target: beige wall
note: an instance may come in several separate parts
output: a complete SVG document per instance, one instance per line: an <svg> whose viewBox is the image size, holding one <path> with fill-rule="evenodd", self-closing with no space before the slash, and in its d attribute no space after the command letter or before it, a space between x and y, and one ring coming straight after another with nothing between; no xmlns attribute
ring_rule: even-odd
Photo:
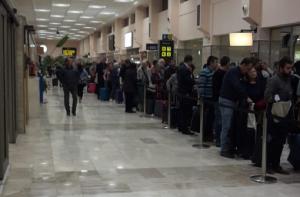
<svg viewBox="0 0 300 197"><path fill-rule="evenodd" d="M39 42L37 43L41 44L45 44L46 45L48 49L46 54L44 55L50 55L54 57L56 57L62 55L62 47L58 48L56 48L56 44L58 43L58 40L45 40L41 39L37 41ZM81 55L80 50L80 41L74 41L68 40L63 47L72 47L77 49L77 55L79 56Z"/></svg>
<svg viewBox="0 0 300 197"><path fill-rule="evenodd" d="M250 27L249 23L248 23L242 19L242 5L241 0L212 0L213 2L213 7L212 9L213 13L212 20L213 32L212 30L213 35L220 35L227 34L231 32L238 32L242 29L249 29Z"/></svg>
<svg viewBox="0 0 300 197"><path fill-rule="evenodd" d="M263 0L262 21L262 27L268 27L279 26L296 23L300 23L300 14L299 10L300 6L300 0Z"/></svg>

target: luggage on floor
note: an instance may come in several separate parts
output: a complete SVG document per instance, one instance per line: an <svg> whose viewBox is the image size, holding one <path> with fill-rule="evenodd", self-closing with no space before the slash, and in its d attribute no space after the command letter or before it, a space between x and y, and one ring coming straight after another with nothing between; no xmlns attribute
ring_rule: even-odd
<svg viewBox="0 0 300 197"><path fill-rule="evenodd" d="M88 83L87 88L88 93L95 93L96 91L96 83Z"/></svg>
<svg viewBox="0 0 300 197"><path fill-rule="evenodd" d="M115 99L116 103L120 104L123 103L124 98L123 97L123 93L122 89L117 89L116 92Z"/></svg>
<svg viewBox="0 0 300 197"><path fill-rule="evenodd" d="M158 117L162 117L163 104L163 100L156 100L155 103L154 115Z"/></svg>
<svg viewBox="0 0 300 197"><path fill-rule="evenodd" d="M191 123L191 131L198 132L200 132L200 113L199 108L198 106L194 106L193 109Z"/></svg>
<svg viewBox="0 0 300 197"><path fill-rule="evenodd" d="M109 101L109 90L106 88L100 88L100 89L99 99L102 101Z"/></svg>
<svg viewBox="0 0 300 197"><path fill-rule="evenodd" d="M170 119L171 124L171 128L177 128L178 116L178 108L175 106L171 106L170 115L171 116Z"/></svg>
<svg viewBox="0 0 300 197"><path fill-rule="evenodd" d="M146 102L147 106L146 104L146 113L149 114L154 114L155 100L153 99L147 99Z"/></svg>
<svg viewBox="0 0 300 197"><path fill-rule="evenodd" d="M300 170L300 134L290 134L288 138L289 145L290 149L290 154L289 152L288 160L294 168L296 170Z"/></svg>
<svg viewBox="0 0 300 197"><path fill-rule="evenodd" d="M53 87L58 86L58 78L53 78L52 81L52 85Z"/></svg>

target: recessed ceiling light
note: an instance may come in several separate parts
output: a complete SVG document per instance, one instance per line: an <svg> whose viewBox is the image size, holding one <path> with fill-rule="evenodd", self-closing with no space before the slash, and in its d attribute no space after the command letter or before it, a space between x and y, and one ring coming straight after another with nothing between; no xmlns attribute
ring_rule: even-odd
<svg viewBox="0 0 300 197"><path fill-rule="evenodd" d="M36 21L49 21L49 19L41 18L36 18Z"/></svg>
<svg viewBox="0 0 300 197"><path fill-rule="evenodd" d="M95 17L89 16L80 16L80 18L85 19L90 19Z"/></svg>
<svg viewBox="0 0 300 197"><path fill-rule="evenodd" d="M77 23L74 25L79 26L84 26L86 24Z"/></svg>
<svg viewBox="0 0 300 197"><path fill-rule="evenodd" d="M102 11L104 12L100 12L100 15L115 15L115 13L114 12Z"/></svg>
<svg viewBox="0 0 300 197"><path fill-rule="evenodd" d="M103 23L103 21L90 21L90 23Z"/></svg>
<svg viewBox="0 0 300 197"><path fill-rule="evenodd" d="M57 3L53 3L52 6L57 7L70 7L70 4Z"/></svg>
<svg viewBox="0 0 300 197"><path fill-rule="evenodd" d="M64 22L76 22L76 20L73 20L68 19L64 20Z"/></svg>
<svg viewBox="0 0 300 197"><path fill-rule="evenodd" d="M85 29L95 29L97 28L91 27L85 26L87 27L82 27Z"/></svg>
<svg viewBox="0 0 300 197"><path fill-rule="evenodd" d="M76 29L75 30L74 28L69 30L73 31L79 31L79 29Z"/></svg>
<svg viewBox="0 0 300 197"><path fill-rule="evenodd" d="M52 22L48 24L55 25L61 25L61 23Z"/></svg>
<svg viewBox="0 0 300 197"><path fill-rule="evenodd" d="M36 12L50 12L50 10L48 9L35 9Z"/></svg>
<svg viewBox="0 0 300 197"><path fill-rule="evenodd" d="M114 0L115 2L126 3L133 2L135 0Z"/></svg>
<svg viewBox="0 0 300 197"><path fill-rule="evenodd" d="M51 17L56 18L63 18L65 16L61 15L50 15Z"/></svg>
<svg viewBox="0 0 300 197"><path fill-rule="evenodd" d="M55 28L49 28L49 30L58 30Z"/></svg>
<svg viewBox="0 0 300 197"><path fill-rule="evenodd" d="M89 8L100 9L106 8L106 6L102 5L89 5Z"/></svg>
<svg viewBox="0 0 300 197"><path fill-rule="evenodd" d="M70 28L70 26L59 26L62 28Z"/></svg>
<svg viewBox="0 0 300 197"><path fill-rule="evenodd" d="M78 35L74 35L72 36L78 37L82 37L82 35L80 35L76 34Z"/></svg>
<svg viewBox="0 0 300 197"><path fill-rule="evenodd" d="M88 34L90 32L82 31L77 32L79 33Z"/></svg>
<svg viewBox="0 0 300 197"><path fill-rule="evenodd" d="M68 13L79 14L83 13L83 11L77 10L69 10Z"/></svg>

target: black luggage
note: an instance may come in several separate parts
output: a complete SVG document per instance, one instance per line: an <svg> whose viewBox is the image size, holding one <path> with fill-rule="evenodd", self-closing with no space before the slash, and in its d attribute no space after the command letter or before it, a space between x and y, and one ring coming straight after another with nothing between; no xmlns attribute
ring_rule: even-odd
<svg viewBox="0 0 300 197"><path fill-rule="evenodd" d="M58 86L58 78L53 78L52 81L52 86L54 87Z"/></svg>
<svg viewBox="0 0 300 197"><path fill-rule="evenodd" d="M300 134L290 134L288 138L289 145L290 149L290 154L289 152L288 160L294 168L296 170L300 170Z"/></svg>
<svg viewBox="0 0 300 197"><path fill-rule="evenodd" d="M194 106L193 109L191 123L191 131L198 132L200 132L200 113L199 108L198 106Z"/></svg>

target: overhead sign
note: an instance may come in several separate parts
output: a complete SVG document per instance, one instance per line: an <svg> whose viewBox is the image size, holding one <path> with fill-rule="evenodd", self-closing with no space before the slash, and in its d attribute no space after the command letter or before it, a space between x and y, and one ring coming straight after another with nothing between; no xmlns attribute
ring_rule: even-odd
<svg viewBox="0 0 300 197"><path fill-rule="evenodd" d="M154 43L147 43L146 46L146 50L158 50L158 44Z"/></svg>
<svg viewBox="0 0 300 197"><path fill-rule="evenodd" d="M162 34L162 40L173 40L173 34Z"/></svg>
<svg viewBox="0 0 300 197"><path fill-rule="evenodd" d="M77 54L77 49L75 48L63 48L62 51L63 55L69 57L75 57Z"/></svg>
<svg viewBox="0 0 300 197"><path fill-rule="evenodd" d="M174 55L174 42L171 40L161 40L160 43L159 50L160 56L159 54L160 58L164 58L165 60L165 58L172 59Z"/></svg>

